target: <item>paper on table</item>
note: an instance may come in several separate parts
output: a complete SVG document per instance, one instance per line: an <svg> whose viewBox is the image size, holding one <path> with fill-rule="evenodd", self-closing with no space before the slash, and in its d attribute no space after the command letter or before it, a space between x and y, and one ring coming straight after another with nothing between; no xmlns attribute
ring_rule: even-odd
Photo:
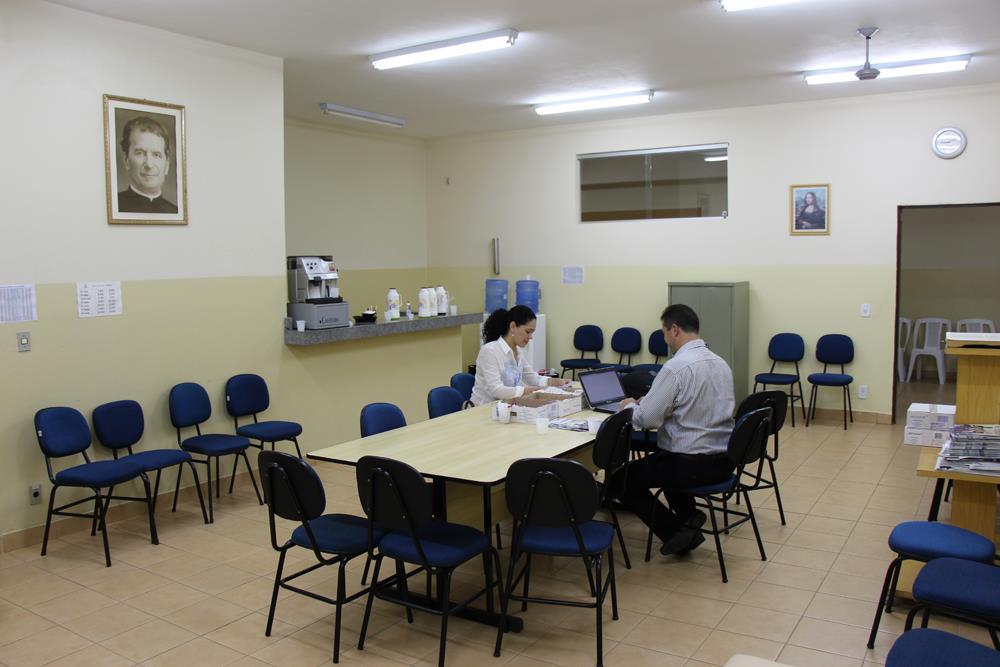
<svg viewBox="0 0 1000 667"><path fill-rule="evenodd" d="M564 430L582 432L586 432L588 429L588 425L586 420L577 420L569 418L557 418L549 421L549 427Z"/></svg>
<svg viewBox="0 0 1000 667"><path fill-rule="evenodd" d="M0 323L8 323L28 321L34 321L38 319L36 293L34 284L20 284L18 285L0 285Z"/></svg>
<svg viewBox="0 0 1000 667"><path fill-rule="evenodd" d="M93 282L77 283L78 315L81 318L122 315L121 284L119 280L108 282Z"/></svg>

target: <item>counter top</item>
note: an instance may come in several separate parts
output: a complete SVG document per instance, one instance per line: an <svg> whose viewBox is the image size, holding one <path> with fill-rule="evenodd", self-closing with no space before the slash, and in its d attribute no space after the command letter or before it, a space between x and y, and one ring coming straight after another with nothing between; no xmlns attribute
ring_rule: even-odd
<svg viewBox="0 0 1000 667"><path fill-rule="evenodd" d="M284 330L284 341L286 345L314 345L400 334L427 331L469 324L477 324L483 321L483 313L466 313L452 316L448 315L429 318L403 319L391 322L380 321L372 324L356 324L351 327L341 327L328 329L299 331Z"/></svg>

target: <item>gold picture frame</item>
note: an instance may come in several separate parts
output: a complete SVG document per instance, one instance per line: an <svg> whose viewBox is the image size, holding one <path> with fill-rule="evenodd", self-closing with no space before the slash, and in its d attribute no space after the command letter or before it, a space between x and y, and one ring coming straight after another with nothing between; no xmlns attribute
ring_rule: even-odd
<svg viewBox="0 0 1000 667"><path fill-rule="evenodd" d="M810 185L790 185L790 235L795 236L814 236L830 234L830 184L812 184Z"/></svg>
<svg viewBox="0 0 1000 667"><path fill-rule="evenodd" d="M174 225L188 225L185 106L106 94L103 98L107 212L109 224Z"/></svg>

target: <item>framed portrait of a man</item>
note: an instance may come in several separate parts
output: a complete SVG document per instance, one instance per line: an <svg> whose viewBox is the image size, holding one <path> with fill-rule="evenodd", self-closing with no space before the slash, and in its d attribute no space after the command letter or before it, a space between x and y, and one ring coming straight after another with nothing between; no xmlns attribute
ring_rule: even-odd
<svg viewBox="0 0 1000 667"><path fill-rule="evenodd" d="M818 184L816 185L794 185L790 186L791 198L790 235L830 235L830 184Z"/></svg>
<svg viewBox="0 0 1000 667"><path fill-rule="evenodd" d="M108 220L109 224L187 224L186 157L184 106L137 99L104 95L105 152Z"/></svg>

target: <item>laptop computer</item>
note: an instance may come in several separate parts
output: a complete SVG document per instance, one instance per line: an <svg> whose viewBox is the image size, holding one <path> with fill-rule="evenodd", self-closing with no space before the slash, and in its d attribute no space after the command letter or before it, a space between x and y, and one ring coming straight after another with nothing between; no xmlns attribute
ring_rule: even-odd
<svg viewBox="0 0 1000 667"><path fill-rule="evenodd" d="M593 410L606 413L614 413L618 412L619 405L626 397L620 378L616 370L608 368L580 373L579 378L588 403Z"/></svg>

